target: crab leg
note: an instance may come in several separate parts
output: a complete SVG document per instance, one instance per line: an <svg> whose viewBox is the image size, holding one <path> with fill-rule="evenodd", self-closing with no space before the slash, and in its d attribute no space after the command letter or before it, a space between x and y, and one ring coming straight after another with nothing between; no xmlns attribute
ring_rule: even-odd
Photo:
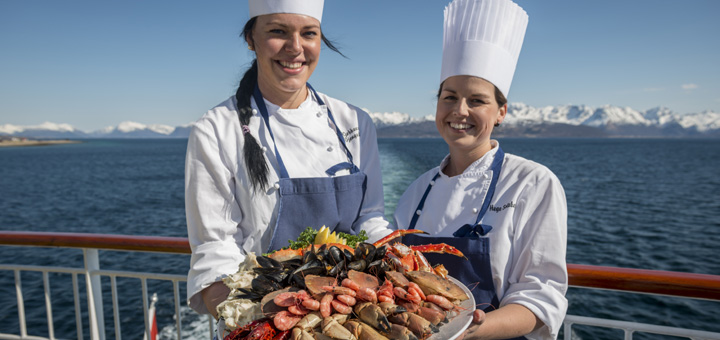
<svg viewBox="0 0 720 340"><path fill-rule="evenodd" d="M373 244L376 247L380 247L386 244L390 241L398 237L400 237L407 234L420 233L427 234L427 232L421 230L415 229L399 229L401 230L396 230L394 231L390 234L377 241Z"/></svg>
<svg viewBox="0 0 720 340"><path fill-rule="evenodd" d="M412 250L421 252L426 253L430 252L433 253L445 253L454 255L460 257L465 257L463 253L456 248L444 243L438 244L428 244L424 245L410 246Z"/></svg>

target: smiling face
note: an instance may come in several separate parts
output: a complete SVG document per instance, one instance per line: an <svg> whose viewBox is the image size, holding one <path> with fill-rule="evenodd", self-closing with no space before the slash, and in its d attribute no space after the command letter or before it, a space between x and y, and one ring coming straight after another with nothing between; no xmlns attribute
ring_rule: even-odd
<svg viewBox="0 0 720 340"><path fill-rule="evenodd" d="M495 85L481 78L470 76L454 76L446 79L442 84L436 108L436 126L440 134L448 144L451 154L469 156L478 159L492 148L490 138L494 125L503 121L507 110L507 105L499 106L495 96Z"/></svg>
<svg viewBox="0 0 720 340"><path fill-rule="evenodd" d="M298 106L306 97L306 83L316 67L319 57L322 42L320 24L317 19L304 15L280 13L258 16L251 35L247 38L248 46L256 52L258 67L258 85L265 98L271 102L282 107L293 106L299 100Z"/></svg>

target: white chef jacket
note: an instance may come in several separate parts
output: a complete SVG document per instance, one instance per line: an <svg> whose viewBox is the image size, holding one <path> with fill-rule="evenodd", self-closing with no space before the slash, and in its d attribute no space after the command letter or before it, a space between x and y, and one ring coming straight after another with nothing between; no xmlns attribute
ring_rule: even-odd
<svg viewBox="0 0 720 340"><path fill-rule="evenodd" d="M507 152L490 206L481 222L494 228L485 236L490 238L490 253L493 281L501 306L513 303L523 305L533 312L545 325L525 337L532 339L555 339L566 313L568 304L565 295L568 283L566 264L567 207L564 191L557 177L547 167ZM493 139L493 149L469 166L461 175L449 177L441 172L427 198L415 228L423 230L435 236L450 236L464 224L474 224L492 179L490 167L499 144ZM398 229L407 229L422 197L433 176L448 163L450 156L446 156L441 165L425 173L413 182L400 199L395 212L395 224Z"/></svg>
<svg viewBox="0 0 720 340"><path fill-rule="evenodd" d="M192 126L186 153L185 193L188 236L192 251L187 287L188 305L199 313L208 313L201 297L200 291L227 275L235 273L246 252L263 253L269 246L277 216L278 193L274 184L279 182L273 141L253 100L254 115L250 120L248 127L262 147L269 167L267 191L258 193L253 190L244 162L243 153L244 138L237 114L236 100L234 96L208 112ZM369 115L361 109L319 93L326 105L320 105L311 94L297 109L283 109L265 100L269 115L269 120L279 152L291 178L327 177L325 170L336 164L349 161L347 155L328 116L328 108L344 136L348 148L353 156L353 161L367 176L367 187L359 217L354 226L366 231L371 242L391 233L389 222L384 219L384 200L375 127ZM336 176L349 175L349 170L338 171Z"/></svg>

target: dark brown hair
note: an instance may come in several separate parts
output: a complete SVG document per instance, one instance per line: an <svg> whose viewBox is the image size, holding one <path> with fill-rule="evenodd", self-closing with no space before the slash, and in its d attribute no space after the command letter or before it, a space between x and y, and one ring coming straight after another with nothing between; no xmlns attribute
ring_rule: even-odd
<svg viewBox="0 0 720 340"><path fill-rule="evenodd" d="M494 90L494 95L495 99L498 104L498 107L503 107L508 102L507 99L503 93L493 84ZM439 98L444 84L444 81L440 84L439 89L437 94L437 98Z"/></svg>

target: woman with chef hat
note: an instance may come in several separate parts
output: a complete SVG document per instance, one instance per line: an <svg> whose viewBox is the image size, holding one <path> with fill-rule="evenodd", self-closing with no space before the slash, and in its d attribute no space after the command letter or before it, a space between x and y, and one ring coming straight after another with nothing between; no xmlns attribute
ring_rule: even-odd
<svg viewBox="0 0 720 340"><path fill-rule="evenodd" d="M450 275L460 280L472 291L476 302L475 321L464 335L466 339L504 339L524 336L533 339L556 339L567 309L566 233L567 211L564 191L557 177L547 167L515 155L504 153L497 141L490 138L494 128L502 123L507 113L507 97L529 18L524 10L510 0L455 0L445 8L445 19L441 79L436 112L436 126L449 148L449 153L438 166L422 175L410 185L399 201L395 213L396 226L400 229L422 229L430 236L416 234L404 236L403 243L410 244L447 243L461 250L469 259L458 258L444 254L427 254L430 263L443 263Z"/></svg>
<svg viewBox="0 0 720 340"><path fill-rule="evenodd" d="M256 58L241 80L235 95L208 112L194 124L188 142L186 161L186 211L188 234L192 251L188 282L188 303L195 311L217 315L216 306L226 298L230 290L220 281L223 277L235 273L248 252L262 254L288 246L308 226L319 228L324 225L333 231L357 234L364 229L372 241L391 233L388 222L384 220L384 206L379 159L375 128L368 114L356 107L318 92L307 82L318 64L322 42L337 52L320 31L324 0L249 0L250 19L245 26L243 36Z"/></svg>

